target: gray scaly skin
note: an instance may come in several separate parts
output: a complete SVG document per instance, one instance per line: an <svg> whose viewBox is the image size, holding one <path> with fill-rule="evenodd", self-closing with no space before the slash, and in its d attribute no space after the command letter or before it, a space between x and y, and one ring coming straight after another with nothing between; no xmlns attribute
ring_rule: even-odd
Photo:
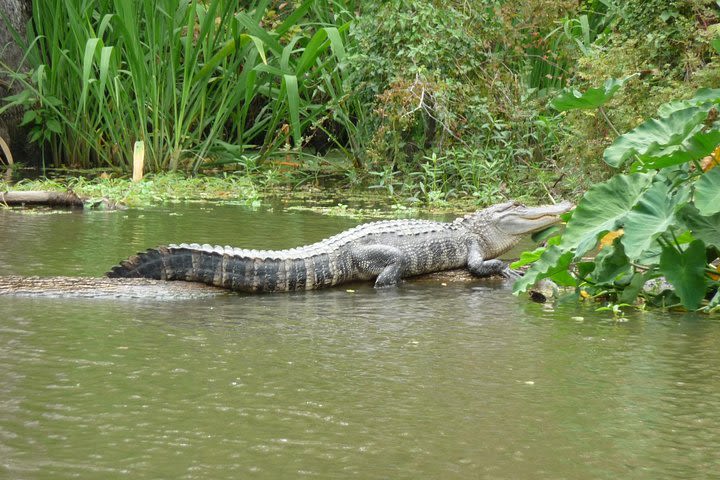
<svg viewBox="0 0 720 480"><path fill-rule="evenodd" d="M325 288L349 282L375 279L375 287L394 286L406 277L446 270L465 268L478 277L498 274L512 276L512 271L497 257L516 245L522 236L548 227L560 221L558 215L570 210L573 206L566 202L556 205L528 207L515 202L507 202L461 217L450 223L421 220L380 221L361 225L311 245L285 250L267 251L194 244L169 245L151 249L131 257L112 269L107 275L111 277L142 277L165 280L180 280L203 283L237 291L252 292L279 292Z"/></svg>

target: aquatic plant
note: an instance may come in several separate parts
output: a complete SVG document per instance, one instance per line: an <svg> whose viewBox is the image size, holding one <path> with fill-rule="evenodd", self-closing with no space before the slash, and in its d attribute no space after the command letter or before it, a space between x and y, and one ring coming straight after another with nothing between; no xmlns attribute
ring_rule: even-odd
<svg viewBox="0 0 720 480"><path fill-rule="evenodd" d="M526 275L515 284L515 292L523 292L540 279L549 278L567 286L575 287L580 295L630 304L641 298L656 305L684 307L688 309L717 310L720 306L719 279L717 265L720 249L720 169L716 168L720 154L719 89L701 89L691 99L669 102L659 108L657 115L617 138L604 152L603 159L609 166L626 170L590 188L579 202L562 235L551 239L548 247L524 255L519 264L533 263Z"/></svg>

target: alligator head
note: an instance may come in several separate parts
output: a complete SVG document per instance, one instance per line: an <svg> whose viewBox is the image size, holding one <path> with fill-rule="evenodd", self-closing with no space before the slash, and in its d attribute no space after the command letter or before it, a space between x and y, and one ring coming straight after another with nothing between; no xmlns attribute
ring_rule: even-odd
<svg viewBox="0 0 720 480"><path fill-rule="evenodd" d="M462 222L472 235L476 236L486 257L492 258L505 252L517 244L522 236L542 230L560 222L560 215L572 209L574 205L567 201L556 205L546 205L534 207L528 207L515 201L511 201L492 206L462 218Z"/></svg>

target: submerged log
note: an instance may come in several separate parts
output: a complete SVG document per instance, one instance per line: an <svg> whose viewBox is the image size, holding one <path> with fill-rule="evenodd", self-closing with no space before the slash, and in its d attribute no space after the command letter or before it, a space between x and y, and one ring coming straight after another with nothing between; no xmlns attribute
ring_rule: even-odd
<svg viewBox="0 0 720 480"><path fill-rule="evenodd" d="M55 277L19 276L0 276L0 295L58 297L111 298L131 298L161 300L190 299L212 297L227 294L229 291L198 283L175 281L164 281L139 278L70 277L60 276Z"/></svg>
<svg viewBox="0 0 720 480"><path fill-rule="evenodd" d="M65 276L46 277L9 275L0 277L0 295L56 297L107 298L131 298L165 300L205 298L229 294L229 290L194 282L157 280L142 278L73 277ZM465 270L451 270L449 271L433 273L407 279L406 281L446 285L456 283L466 283L482 281Z"/></svg>
<svg viewBox="0 0 720 480"><path fill-rule="evenodd" d="M0 193L0 202L9 205L37 205L58 206L76 208L83 208L84 204L83 199L71 192L34 191L15 191Z"/></svg>
<svg viewBox="0 0 720 480"><path fill-rule="evenodd" d="M80 197L72 192L36 191L13 191L11 192L0 192L0 204L26 206L41 206L84 209L82 208L121 209L125 207L123 207L105 198L97 200Z"/></svg>

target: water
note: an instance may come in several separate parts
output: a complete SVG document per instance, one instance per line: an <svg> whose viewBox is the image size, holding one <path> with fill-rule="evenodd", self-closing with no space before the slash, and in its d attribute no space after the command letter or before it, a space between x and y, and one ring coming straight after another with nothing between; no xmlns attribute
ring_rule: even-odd
<svg viewBox="0 0 720 480"><path fill-rule="evenodd" d="M681 314L635 313L625 323L576 305L542 306L511 295L510 285L498 280L470 284L408 283L396 289L377 291L366 285L315 292L174 301L0 297L0 479L117 478L232 479L241 478L402 479L421 478L556 479L599 478L720 478L720 381L720 325L712 318ZM180 241L220 243L257 248L281 248L312 242L357 222L305 213L256 212L221 206L178 206L158 210L30 215L0 210L0 274L99 275L124 256L155 244Z"/></svg>

